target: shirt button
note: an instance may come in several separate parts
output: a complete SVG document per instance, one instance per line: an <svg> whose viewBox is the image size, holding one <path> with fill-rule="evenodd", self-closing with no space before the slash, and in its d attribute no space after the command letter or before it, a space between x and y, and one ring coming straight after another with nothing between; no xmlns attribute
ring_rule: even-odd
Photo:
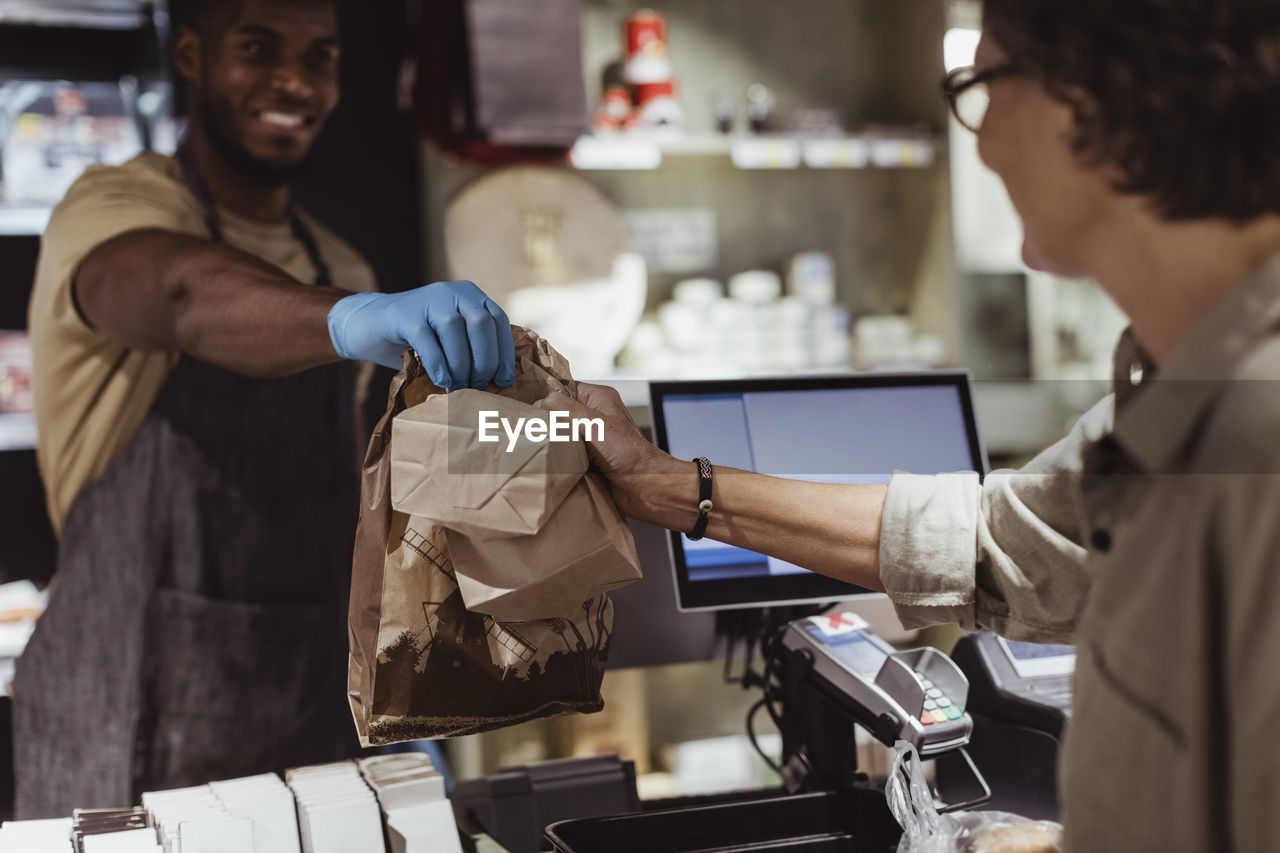
<svg viewBox="0 0 1280 853"><path fill-rule="evenodd" d="M1091 536L1091 543L1095 549L1102 552L1106 552L1110 550L1112 542L1111 535L1107 529L1095 529Z"/></svg>
<svg viewBox="0 0 1280 853"><path fill-rule="evenodd" d="M1129 381L1132 386L1140 386L1144 378L1145 370L1142 362L1140 358L1135 357L1132 361L1129 368Z"/></svg>

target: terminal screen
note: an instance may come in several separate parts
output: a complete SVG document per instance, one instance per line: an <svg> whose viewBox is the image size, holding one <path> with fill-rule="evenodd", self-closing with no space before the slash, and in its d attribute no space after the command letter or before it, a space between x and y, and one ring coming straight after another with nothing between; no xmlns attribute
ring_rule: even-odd
<svg viewBox="0 0 1280 853"><path fill-rule="evenodd" d="M1074 646L1057 644L1043 644L1006 640L1005 643L1012 657L1016 660L1025 661L1051 657L1074 655Z"/></svg>
<svg viewBox="0 0 1280 853"><path fill-rule="evenodd" d="M845 663L860 674L871 677L877 674L887 656L886 652L860 632L853 632L832 636L823 632L820 628L809 626L807 630L822 644L827 647L832 655Z"/></svg>

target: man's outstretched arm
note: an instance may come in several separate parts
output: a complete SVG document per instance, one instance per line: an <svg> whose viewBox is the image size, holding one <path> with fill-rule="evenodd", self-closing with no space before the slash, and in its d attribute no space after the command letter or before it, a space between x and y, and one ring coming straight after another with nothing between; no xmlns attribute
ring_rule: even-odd
<svg viewBox="0 0 1280 853"><path fill-rule="evenodd" d="M132 348L177 351L235 372L256 377L279 377L340 359L328 334L326 318L335 303L350 294L337 288L305 286L277 268L245 252L193 236L160 230L140 230L119 235L93 250L82 263L73 282L73 293L84 319L98 331Z"/></svg>
<svg viewBox="0 0 1280 853"><path fill-rule="evenodd" d="M354 294L335 288L304 285L279 269L247 253L194 236L156 229L125 232L99 245L83 260L73 280L73 294L84 319L95 329L131 348L178 351L243 375L259 377L283 376L343 358L368 360L398 369L403 348L413 346L433 381L442 388L487 387L491 381L504 386L514 381L514 350L509 323L503 311L470 282L440 282L397 294Z"/></svg>

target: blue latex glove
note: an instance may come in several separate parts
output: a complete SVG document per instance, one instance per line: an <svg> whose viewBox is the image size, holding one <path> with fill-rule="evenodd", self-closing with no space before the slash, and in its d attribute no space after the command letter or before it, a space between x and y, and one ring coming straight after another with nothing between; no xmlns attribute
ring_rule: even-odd
<svg viewBox="0 0 1280 853"><path fill-rule="evenodd" d="M402 293L358 293L338 301L328 314L328 326L333 347L341 357L375 362L399 371L403 364L401 352L410 345L416 352L433 384L449 391L467 388L485 389L491 382L507 388L515 380L515 357L512 333L506 313L470 281L437 282Z"/></svg>

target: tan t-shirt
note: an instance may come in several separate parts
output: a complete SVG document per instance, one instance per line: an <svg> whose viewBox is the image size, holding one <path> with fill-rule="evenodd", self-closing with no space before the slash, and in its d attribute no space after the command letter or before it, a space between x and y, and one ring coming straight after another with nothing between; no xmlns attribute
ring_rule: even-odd
<svg viewBox="0 0 1280 853"><path fill-rule="evenodd" d="M28 318L33 352L33 385L38 432L38 459L46 490L50 516L58 531L76 497L101 474L136 433L179 357L179 352L132 350L85 325L73 305L71 283L79 265L91 251L111 238L139 229L161 229L204 237L208 234L198 202L183 181L181 167L173 158L148 152L119 167L92 167L74 184L54 211L43 238ZM287 222L264 225L218 209L225 242L273 264L300 281L313 284L316 275L304 246L297 240ZM302 218L311 230L336 286L353 291L374 290L373 271L354 249L303 213Z"/></svg>

